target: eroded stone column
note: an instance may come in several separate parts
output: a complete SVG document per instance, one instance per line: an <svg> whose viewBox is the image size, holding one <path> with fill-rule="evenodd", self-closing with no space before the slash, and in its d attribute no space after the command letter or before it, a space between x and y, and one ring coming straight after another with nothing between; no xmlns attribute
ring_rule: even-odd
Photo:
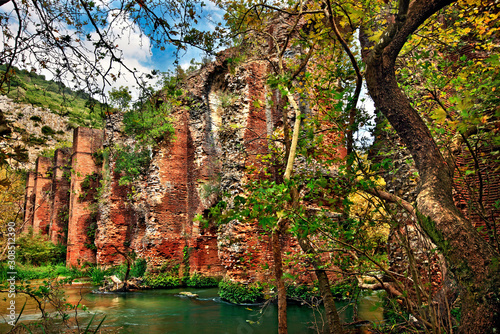
<svg viewBox="0 0 500 334"><path fill-rule="evenodd" d="M57 149L55 152L53 164L53 178L52 182L53 186L52 195L52 204L49 233L51 241L55 244L67 244L67 237L69 213L69 194L70 184L71 162L71 148L64 148L62 149Z"/></svg>
<svg viewBox="0 0 500 334"><path fill-rule="evenodd" d="M67 267L75 266L79 267L85 263L96 263L95 247L93 237L96 228L97 214L97 207L94 200L95 190L98 185L98 176L101 171L101 167L96 162L96 153L102 148L103 138L103 130L84 128L81 127L74 130L73 149L73 153L71 159L71 176L68 229L67 260Z"/></svg>
<svg viewBox="0 0 500 334"><path fill-rule="evenodd" d="M33 192L35 196L33 211L33 234L40 234L47 235L50 222L50 215L51 205L50 198L52 187L52 178L51 174L52 160L46 157L38 157L36 164L36 174L34 188Z"/></svg>
<svg viewBox="0 0 500 334"><path fill-rule="evenodd" d="M34 190L36 174L35 172L29 172L27 177L26 188L26 192L24 212L24 222L22 228L22 233L28 233L29 229L33 227L33 219L35 199Z"/></svg>

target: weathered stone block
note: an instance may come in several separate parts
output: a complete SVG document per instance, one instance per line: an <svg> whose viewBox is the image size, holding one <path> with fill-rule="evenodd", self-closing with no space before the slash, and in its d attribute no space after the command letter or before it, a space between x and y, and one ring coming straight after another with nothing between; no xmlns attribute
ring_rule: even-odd
<svg viewBox="0 0 500 334"><path fill-rule="evenodd" d="M67 266L80 266L86 263L95 263L96 261L94 238L97 227L97 220L98 214L91 188L95 190L97 183L86 189L95 179L101 173L101 166L97 165L94 154L102 147L103 139L103 130L84 128L78 128L74 130L73 153L71 159L71 168L72 166L70 193L69 210L67 257Z"/></svg>
<svg viewBox="0 0 500 334"><path fill-rule="evenodd" d="M55 244L62 244L66 245L67 241L67 237L69 214L69 197L71 164L71 149L67 148L62 149L56 149L53 162L53 177L52 181L53 187L51 202L52 203L50 225L49 234L51 241Z"/></svg>
<svg viewBox="0 0 500 334"><path fill-rule="evenodd" d="M51 172L52 162L50 158L42 157L38 157L36 164L36 174L34 188L33 190L35 197L33 212L33 234L40 234L47 235L50 222L50 216L51 204L50 199L52 188L52 177Z"/></svg>

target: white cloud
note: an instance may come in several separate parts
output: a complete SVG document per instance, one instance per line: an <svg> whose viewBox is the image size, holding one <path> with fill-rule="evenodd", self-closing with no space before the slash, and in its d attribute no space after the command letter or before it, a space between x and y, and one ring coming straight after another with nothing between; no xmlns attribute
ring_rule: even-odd
<svg viewBox="0 0 500 334"><path fill-rule="evenodd" d="M357 108L364 111L369 119L366 123L362 124L356 134L356 140L360 143L364 141L364 144L372 144L374 140L373 136L371 132L375 125L374 121L375 113L375 106L373 101L369 95L365 84L363 84L360 96L360 100L358 101Z"/></svg>
<svg viewBox="0 0 500 334"><path fill-rule="evenodd" d="M203 12L206 13L208 12L208 14L213 21L218 22L222 22L223 20L224 14L224 10L223 10L216 5L211 1L205 1L205 5L203 8Z"/></svg>
<svg viewBox="0 0 500 334"><path fill-rule="evenodd" d="M68 35L72 37L71 46L77 49L88 61L84 62L78 59L69 46L65 52L72 63L63 64L61 51L44 46L44 42L40 37L32 42L31 48L21 56L24 62L19 61L14 65L30 70L34 68L49 80L53 79L56 67L64 67L86 73L87 79L97 72L93 65L102 67L109 74L105 79L99 78L100 86L107 92L113 87L128 86L132 89L134 98L137 98L139 94L138 90L132 87L137 84L134 73L138 76L143 73L150 73L155 68L150 49L151 44L149 39L142 33L137 25L124 15L116 15L117 11L110 10L107 19L108 24L103 28L103 32L112 39L117 47L115 54L132 73L124 68L117 62L113 62L110 54L97 62L94 44L100 39L96 32L90 33L91 39L90 41L77 35L76 30L64 22L55 22L58 31L53 33L57 37ZM30 21L23 21L26 25L23 36L34 36L37 32L38 17L35 12L31 9ZM12 3L10 2L0 7L0 12L11 13L10 24L11 31L16 32L19 26ZM63 82L71 88L75 88L72 83L73 75L68 72L62 78ZM15 45L13 39L5 40L2 30L0 30L0 39L6 41L11 48ZM47 69L43 66L41 61L44 57L47 61ZM4 50L4 44L0 42L0 52ZM110 5L101 1L101 6L105 7ZM78 38L83 38L79 43Z"/></svg>
<svg viewBox="0 0 500 334"><path fill-rule="evenodd" d="M107 93L114 87L127 86L131 89L134 100L138 98L140 93L136 85L136 77L129 70L134 71L137 77L144 73L151 73L154 68L152 57L150 40L142 33L137 25L124 15L115 16L112 11L108 16L108 25L105 29L108 35L116 37L115 44L121 53L121 58L123 63L127 68L126 70L122 65L115 63L112 71L116 78L106 89ZM111 59L109 55L104 61L109 62ZM93 37L97 40L95 32Z"/></svg>
<svg viewBox="0 0 500 334"><path fill-rule="evenodd" d="M94 44L99 40L96 32L90 32L91 40L87 40L83 36L77 36L75 29L63 22L57 22L60 36L67 35L72 36L72 45L79 50L91 63L86 63L77 60L76 56L71 56L75 64L74 69L87 72L89 76L98 71L92 68L92 62L103 67L108 73L106 79L100 78L99 86L107 92L113 87L128 86L133 92L134 99L138 97L139 92L134 88L136 81L134 74L138 76L143 73L151 73L154 68L162 70L173 69L173 58L169 52L173 52L172 47L166 45L167 50L162 52L156 49L151 52L151 40L141 31L139 27L126 16L122 14L117 15L118 11L112 10L113 2L108 0L98 0L97 5L101 7L103 13L108 11L107 24L102 30L114 40L114 45L118 46L115 55L121 59L124 65L135 73L125 70L120 64L116 63L109 69L112 58L109 54L97 63ZM48 60L53 62L52 67L60 66L62 57L58 54L54 53L49 54L48 48L43 48L41 41L33 51L37 52L38 58L31 54L25 54L26 62L24 67L32 66L37 68L37 72L46 76L49 80L53 78L51 71L42 68L40 64L40 56L47 56ZM223 20L223 11L210 1L206 1L206 5L201 12L202 18L196 27L201 30L215 30L215 24ZM184 69L189 68L191 59L202 60L203 52L195 48L190 47L185 51L181 51L179 55L179 62ZM35 34L37 21L30 23L26 30L26 34ZM13 4L10 2L0 7L0 11L7 12L13 12ZM72 82L72 77L69 73L62 78L64 83L74 89ZM11 22L11 29L17 29L15 20ZM79 37L83 39L79 44L75 41ZM33 12L31 18L36 18L37 14ZM17 66L23 67L19 62ZM12 18L16 17L13 13Z"/></svg>

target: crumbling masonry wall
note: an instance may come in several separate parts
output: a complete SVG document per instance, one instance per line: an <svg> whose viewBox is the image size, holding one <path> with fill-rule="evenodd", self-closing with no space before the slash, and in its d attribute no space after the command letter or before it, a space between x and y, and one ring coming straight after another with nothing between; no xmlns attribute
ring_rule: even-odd
<svg viewBox="0 0 500 334"><path fill-rule="evenodd" d="M55 244L67 245L67 239L69 212L69 199L71 164L71 148L62 148L55 151L54 156L52 174L51 210L49 234L51 241Z"/></svg>
<svg viewBox="0 0 500 334"><path fill-rule="evenodd" d="M29 229L33 227L34 201L34 190L36 177L36 173L32 171L28 173L27 178L25 190L25 195L24 216L24 220L22 228L22 233L28 233Z"/></svg>
<svg viewBox="0 0 500 334"><path fill-rule="evenodd" d="M52 188L52 179L51 172L52 162L50 158L44 157L38 157L36 164L36 176L33 190L34 196L34 205L33 220L32 224L33 228L33 233L46 235L49 231L48 230L50 222L50 216L51 204L50 199Z"/></svg>
<svg viewBox="0 0 500 334"><path fill-rule="evenodd" d="M96 255L90 229L97 227L92 225L95 221L96 209L95 205L92 205L94 200L93 194L87 191L91 190L81 186L93 175L100 173L101 167L96 164L95 155L102 147L103 139L103 130L84 128L81 127L74 130L73 145L73 153L71 159L71 180L69 206L68 235L67 250L67 266L80 266L86 263L96 263Z"/></svg>

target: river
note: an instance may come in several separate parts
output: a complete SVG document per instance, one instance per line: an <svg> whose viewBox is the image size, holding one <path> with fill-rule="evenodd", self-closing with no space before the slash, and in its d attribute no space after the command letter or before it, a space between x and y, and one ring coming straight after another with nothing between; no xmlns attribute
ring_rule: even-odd
<svg viewBox="0 0 500 334"><path fill-rule="evenodd" d="M77 287L66 288L67 301L76 304L81 297L81 303L88 307L88 312L79 311L79 322L84 329L95 313L94 323L96 324L106 315L102 328L108 332L117 333L164 334L162 333L193 334L202 334L277 333L277 310L276 305L270 304L264 307L260 305L234 305L220 300L217 295L217 288L201 289L188 288L180 289L163 289L149 290L125 293L90 293L91 288L87 286ZM306 306L292 304L288 305L288 325L290 334L316 333L314 325L322 322L320 313ZM376 295L363 297L358 307L358 314L361 319L379 322L382 318L382 309L374 307L379 299ZM28 322L36 320L40 315L34 303L28 303L21 319ZM336 305L341 311L341 318L345 321L352 321L352 307L346 307L342 302ZM0 334L9 331L10 326L0 319ZM195 298L185 297L178 294L182 291L188 291L200 295ZM16 304L18 313L24 303L25 298L19 295ZM7 303L3 299L0 303L1 314L5 314ZM0 294L2 299L6 296Z"/></svg>

